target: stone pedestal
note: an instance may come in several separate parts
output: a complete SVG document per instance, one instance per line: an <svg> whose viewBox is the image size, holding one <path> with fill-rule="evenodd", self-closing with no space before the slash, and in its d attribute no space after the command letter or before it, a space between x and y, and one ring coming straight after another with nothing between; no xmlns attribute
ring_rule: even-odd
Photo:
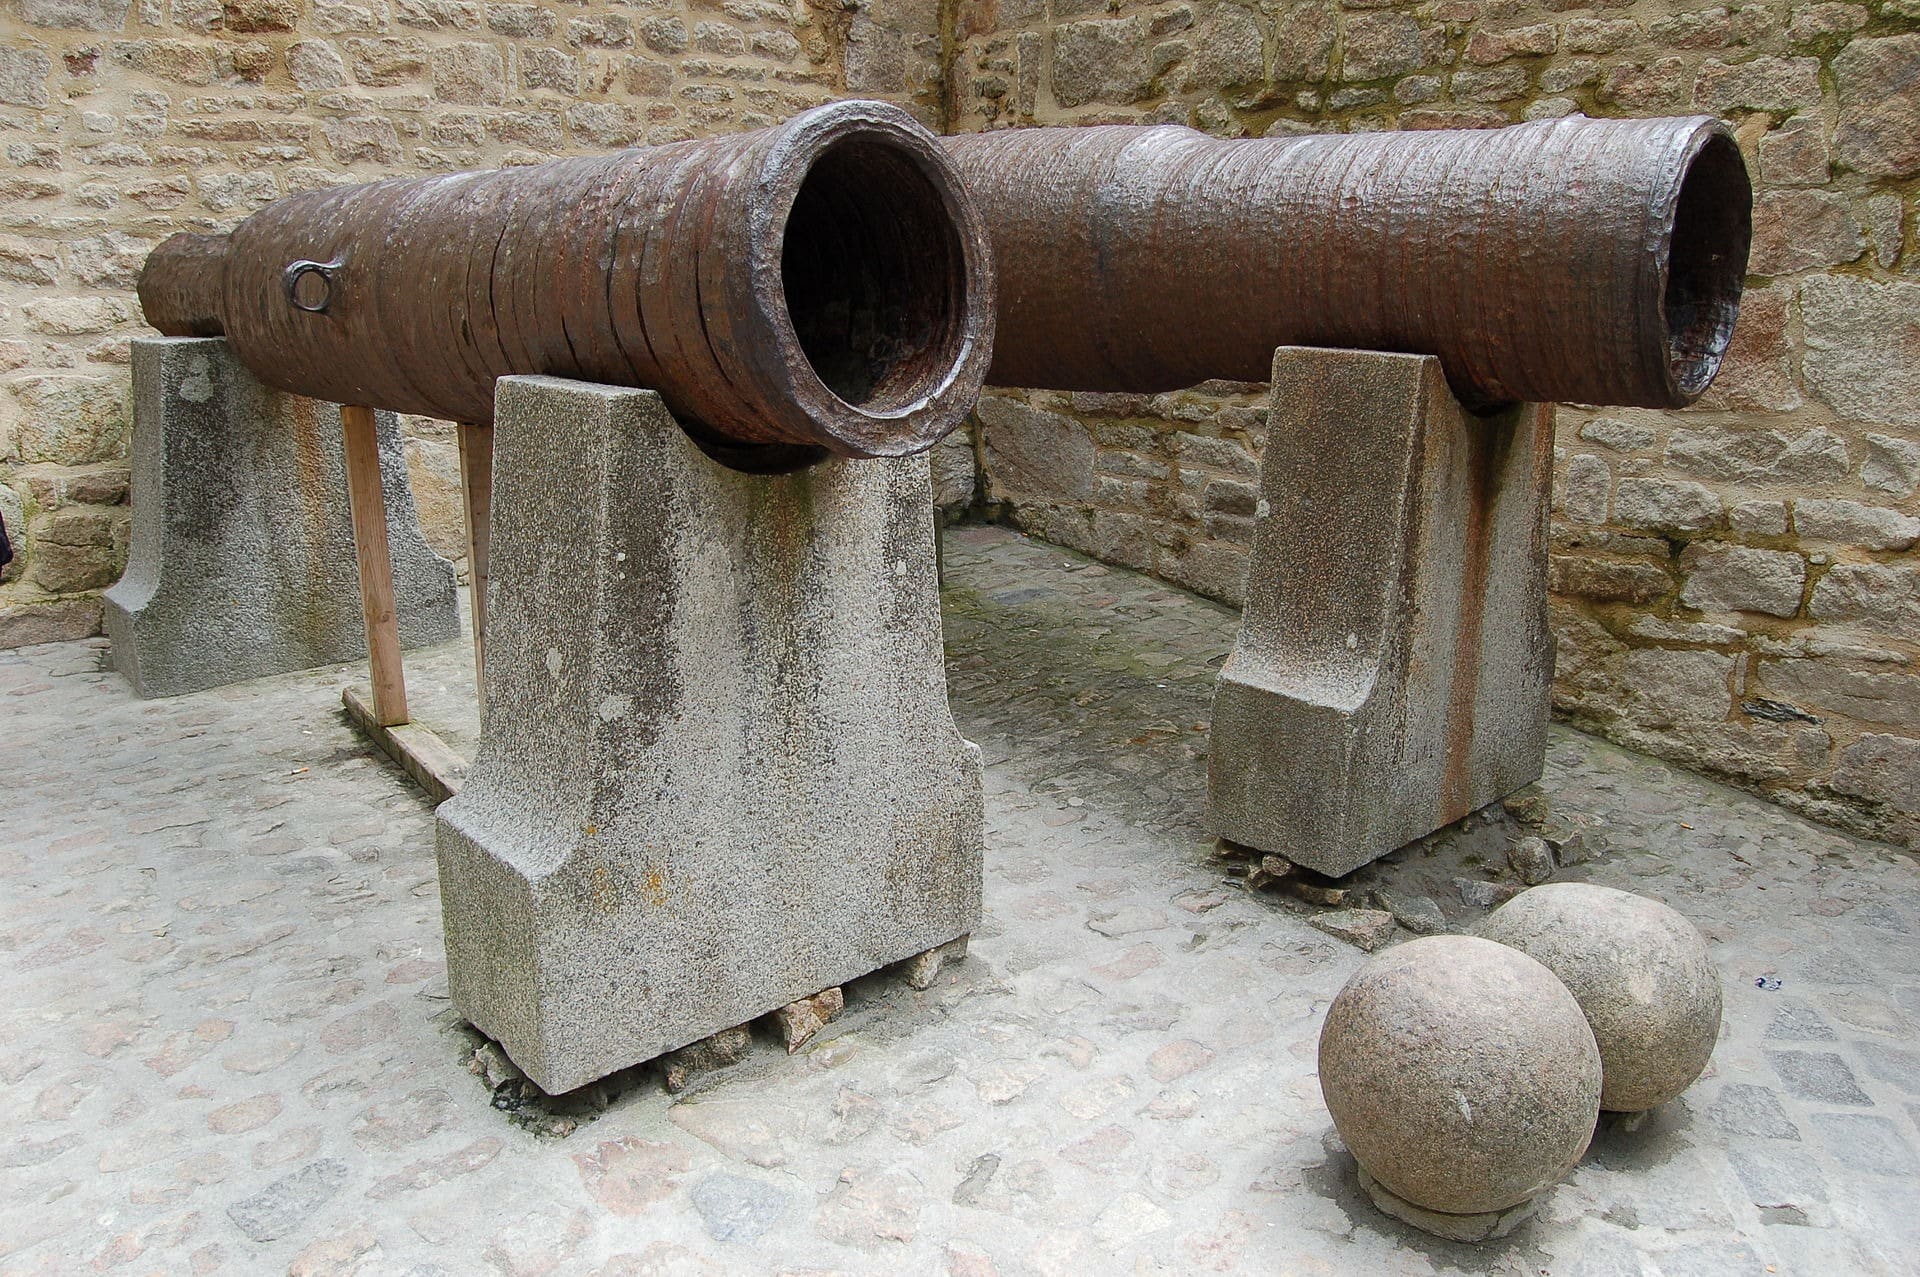
<svg viewBox="0 0 1920 1277"><path fill-rule="evenodd" d="M1547 522L1552 456L1552 409L1528 404L1481 418L1465 411L1450 393L1438 360L1423 356L1283 347L1274 360L1270 423L1241 632L1219 678L1211 721L1209 783L1214 828L1222 837L1339 876L1537 780L1543 765L1554 657L1546 613Z"/></svg>
<svg viewBox="0 0 1920 1277"><path fill-rule="evenodd" d="M959 736L947 703L933 562L933 522L927 460L827 461L786 476L739 473L696 449L652 393L532 376L498 382L484 736L462 791L439 809L438 861L454 1005L547 1092L563 1092L971 933L980 911L983 804L979 752Z"/></svg>
<svg viewBox="0 0 1920 1277"><path fill-rule="evenodd" d="M115 662L141 697L174 696L253 678L366 658L367 648L343 459L342 428L337 406L268 389L233 358L224 339L152 338L132 342L135 414L132 448L132 525L128 569L105 597L105 622ZM396 419L381 412L378 425L401 638L409 648L447 641L460 633L453 566L433 553L420 534Z"/></svg>

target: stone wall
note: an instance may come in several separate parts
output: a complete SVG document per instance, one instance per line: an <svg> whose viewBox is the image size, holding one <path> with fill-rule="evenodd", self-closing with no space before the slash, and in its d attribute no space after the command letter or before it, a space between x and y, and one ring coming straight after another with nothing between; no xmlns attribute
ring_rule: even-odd
<svg viewBox="0 0 1920 1277"><path fill-rule="evenodd" d="M1262 0L962 0L956 13L950 94L954 129L1093 122L1179 122L1231 137L1306 130L1487 126L1558 115L1720 114L1735 127L1758 185L1753 275L1731 361L1703 404L1680 413L1561 410L1553 569L1561 714L1635 747L1685 762L1864 833L1920 845L1920 560L1913 551L1920 521L1920 252L1909 246L1920 167L1920 2L1711 4L1644 0ZM987 509L1044 537L1235 602L1245 559L1264 419L1255 395L1188 393L1150 398L1046 394L996 396L977 413Z"/></svg>
<svg viewBox="0 0 1920 1277"><path fill-rule="evenodd" d="M936 0L553 0L5 0L0 10L0 496L0 509L20 557L0 575L0 648L97 633L100 590L119 576L127 542L128 338L145 332L131 286L150 245L179 229L224 229L262 204L294 190L400 174L516 164L764 125L836 96L885 96L938 125L942 64ZM463 551L450 426L415 418L409 449L423 514L438 549L454 558Z"/></svg>

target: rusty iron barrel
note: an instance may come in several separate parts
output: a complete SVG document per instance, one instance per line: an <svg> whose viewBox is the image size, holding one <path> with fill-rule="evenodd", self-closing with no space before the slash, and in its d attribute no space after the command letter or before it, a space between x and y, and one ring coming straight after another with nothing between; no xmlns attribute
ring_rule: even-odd
<svg viewBox="0 0 1920 1277"><path fill-rule="evenodd" d="M928 447L963 420L983 381L993 341L994 283L984 223L935 138L896 106L849 100L810 110L781 125L752 132L511 169L384 181L297 194L264 207L224 236L175 235L150 254L138 288L147 321L167 335L226 335L239 359L266 383L307 396L471 422L492 421L494 379L507 374L546 374L656 389L693 435L745 454L762 445L784 457L905 455Z"/></svg>
<svg viewBox="0 0 1920 1277"><path fill-rule="evenodd" d="M1351 347L1437 355L1460 399L1478 408L1521 401L1676 407L1694 401L1716 373L1734 327L1750 241L1751 186L1738 147L1723 124L1706 117L1626 121L1571 118L1504 128L1219 140L1181 126L1107 126L1000 131L942 139L987 219L1000 278L1000 313L990 382L1001 386L1147 393L1178 389L1211 378L1264 382L1278 345Z"/></svg>

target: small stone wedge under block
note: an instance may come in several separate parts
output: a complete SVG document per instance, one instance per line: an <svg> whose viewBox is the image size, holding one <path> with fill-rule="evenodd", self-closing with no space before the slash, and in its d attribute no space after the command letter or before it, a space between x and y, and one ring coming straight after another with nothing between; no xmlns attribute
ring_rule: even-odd
<svg viewBox="0 0 1920 1277"><path fill-rule="evenodd" d="M927 458L824 462L788 475L742 474L702 454L652 393L541 377L508 377L498 382L485 731L461 792L438 810L438 851L451 991L456 1008L547 1092L559 1093L741 1024L972 932L981 909L983 795L979 751L960 737L948 706L933 563L933 519Z"/></svg>
<svg viewBox="0 0 1920 1277"><path fill-rule="evenodd" d="M105 597L105 621L115 664L142 698L165 697L366 657L367 649L338 406L266 388L243 367L220 338L147 338L132 341L135 414L132 446L132 524L127 571ZM409 649L449 641L460 634L454 567L429 549L419 527L396 418L382 411L376 419L401 642Z"/></svg>
<svg viewBox="0 0 1920 1277"><path fill-rule="evenodd" d="M1461 407L1431 356L1283 347L1274 358L1269 431L1241 630L1217 682L1210 732L1209 793L1214 829L1223 837L1337 877L1537 780L1544 762L1554 652L1546 614L1547 520L1553 446L1551 407L1524 404L1479 417Z"/></svg>

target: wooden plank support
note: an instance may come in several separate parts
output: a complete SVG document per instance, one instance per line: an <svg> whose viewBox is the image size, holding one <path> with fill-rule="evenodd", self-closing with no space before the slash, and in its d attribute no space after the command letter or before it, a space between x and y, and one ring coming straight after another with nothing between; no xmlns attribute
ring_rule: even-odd
<svg viewBox="0 0 1920 1277"><path fill-rule="evenodd" d="M461 422L457 429L465 527L467 539L477 699L483 713L486 705L485 668L485 620L490 551L490 519L492 492L493 425Z"/></svg>
<svg viewBox="0 0 1920 1277"><path fill-rule="evenodd" d="M409 722L393 582L387 518L373 408L359 406L341 406L346 470L369 654L373 718L378 726L391 727Z"/></svg>
<svg viewBox="0 0 1920 1277"><path fill-rule="evenodd" d="M432 731L416 723L404 723L390 726L380 724L373 708L357 689L349 688L343 692L343 706L356 725L402 768L437 805L458 792L466 774L467 762Z"/></svg>

